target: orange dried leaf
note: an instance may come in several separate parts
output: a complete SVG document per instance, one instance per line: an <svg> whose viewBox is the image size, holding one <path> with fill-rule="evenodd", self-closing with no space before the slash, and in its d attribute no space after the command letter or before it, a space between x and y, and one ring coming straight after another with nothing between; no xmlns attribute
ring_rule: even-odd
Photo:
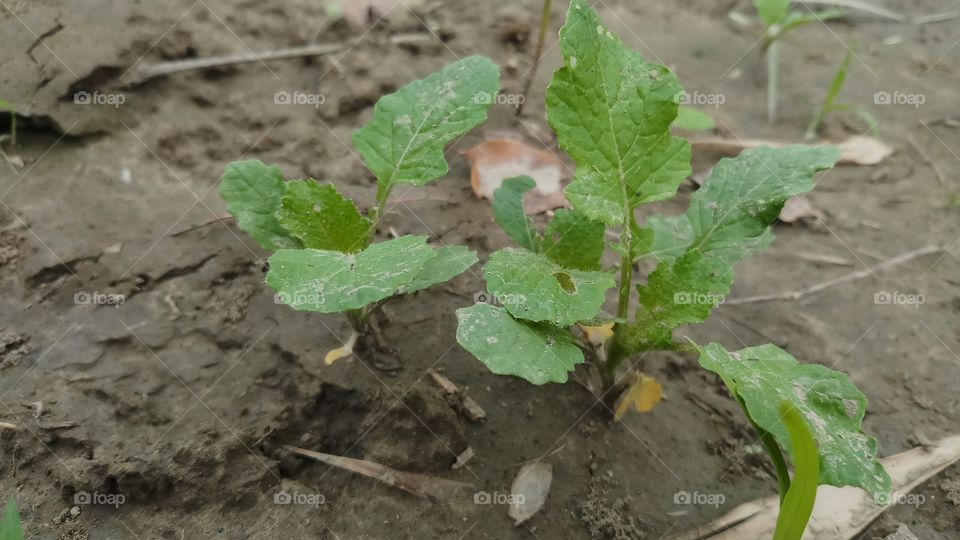
<svg viewBox="0 0 960 540"><path fill-rule="evenodd" d="M498 138L480 143L462 152L471 167L471 185L475 194L479 197L493 200L493 191L500 187L505 179L522 175L531 176L537 185L524 197L526 214L534 214L569 205L562 191L565 178L565 165L554 153L536 149L514 139Z"/></svg>
<svg viewBox="0 0 960 540"><path fill-rule="evenodd" d="M662 398L662 387L654 378L638 373L633 373L633 383L620 395L615 405L614 417L618 421L631 407L638 412L647 412L653 409Z"/></svg>

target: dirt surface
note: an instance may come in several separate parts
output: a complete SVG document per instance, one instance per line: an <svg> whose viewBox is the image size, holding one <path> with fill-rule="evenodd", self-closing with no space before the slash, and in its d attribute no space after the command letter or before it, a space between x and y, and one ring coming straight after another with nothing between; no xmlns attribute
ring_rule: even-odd
<svg viewBox="0 0 960 540"><path fill-rule="evenodd" d="M333 180L364 208L372 202L375 184L348 142L379 96L467 54L485 54L503 67L503 92L521 91L539 2L396 3L375 26L332 21L321 2L211 0L126 3L86 0L70 3L8 1L0 4L0 94L29 116L0 170L0 420L21 425L21 430L0 429L0 495L16 495L29 538L658 538L690 528L770 492L776 485L754 435L716 378L679 354L650 354L633 362L663 381L667 400L651 412L611 424L605 407L576 382L540 387L493 375L455 343L453 311L482 291L479 265L447 284L387 304L381 330L405 362L403 371L388 374L354 358L325 367L322 356L350 332L341 317L299 313L277 304L263 281L265 253L229 220L215 189L226 162L246 157L280 165L287 176ZM733 297L790 290L831 278L934 242L954 249L796 301L721 306L707 323L679 333L736 348L773 341L799 358L844 370L871 400L865 424L885 456L958 431L960 362L959 208L947 202L960 191L960 130L954 120L960 101L960 19L918 26L861 15L796 31L782 44L781 117L771 126L766 123L763 67L753 30L736 27L726 16L731 9L752 13L747 1L603 1L596 6L608 25L649 58L673 67L687 91L725 98L713 112L723 136L798 141L848 44L859 46L842 99L868 109L879 123L879 136L898 150L880 166L839 168L822 175L809 199L825 216L816 224L779 225L773 248L738 265ZM493 107L489 123L458 141L448 153L452 171L444 181L422 189L398 190L382 230L429 235L434 243L470 245L485 256L509 242L493 224L489 203L473 197L461 151L493 131L511 131L534 145L556 150L544 120L543 92L560 56L554 42L567 3L555 2L547 54L533 84L521 123L508 105ZM438 505L370 480L284 453L277 444L290 444L472 483L478 491L505 495L521 463L540 457L554 466L553 486L543 511L516 528L501 504L475 504L472 492ZM904 524L921 539L960 538L960 467L952 467L920 488L924 503L889 510L865 537L882 538ZM343 43L338 55L193 71L125 87L116 78L138 64L313 44ZM440 369L488 411L486 423L471 423L455 412L425 373ZM838 140L867 130L855 114L831 115L823 133ZM955 10L952 0L907 1L887 5L913 15ZM874 104L876 92L923 95L922 106ZM324 96L319 106L274 103L278 91ZM676 504L681 491L722 496L718 505ZM875 294L923 295L921 305L876 304ZM685 208L689 186L676 201L645 209L675 213ZM463 469L450 467L468 445L476 454ZM105 104L75 102L83 90ZM844 264L818 262L816 255L840 259Z"/></svg>

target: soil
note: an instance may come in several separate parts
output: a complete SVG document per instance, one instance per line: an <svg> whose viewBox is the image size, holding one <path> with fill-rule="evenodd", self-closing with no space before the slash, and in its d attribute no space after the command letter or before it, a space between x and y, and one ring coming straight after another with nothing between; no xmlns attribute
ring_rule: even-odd
<svg viewBox="0 0 960 540"><path fill-rule="evenodd" d="M751 430L716 378L679 353L648 354L633 363L664 383L666 400L651 412L611 423L608 410L577 382L540 387L492 374L455 343L454 309L471 304L482 287L478 265L450 283L386 304L381 331L403 361L403 370L388 373L355 358L324 366L323 356L350 333L342 317L300 313L278 304L263 280L266 254L228 219L215 187L226 162L246 157L278 164L287 176L333 180L363 207L371 203L375 184L348 142L379 96L467 54L485 54L503 67L503 92L516 94L523 86L540 2L399 2L373 26L332 19L321 1L187 0L133 3L8 1L0 12L0 92L25 118L0 174L0 420L22 425L21 431L0 429L0 495L16 495L28 538L659 538L693 527L774 490L775 482ZM843 55L845 43L859 47L841 97L876 117L879 137L898 150L879 166L843 166L822 175L809 199L824 215L818 224L778 224L772 248L738 265L733 297L784 291L816 283L934 242L954 249L795 301L721 306L707 323L677 333L735 348L773 341L799 358L845 371L870 400L865 426L886 456L957 432L960 408L954 383L960 380L960 283L957 254L960 210L949 198L959 193L960 19L925 25L901 24L862 14L793 32L782 44L780 118L767 125L763 67L754 30L730 23L729 10L753 13L747 0L603 0L597 9L612 29L649 58L673 67L688 91L725 97L714 113L722 136L798 141ZM544 90L560 58L554 42L567 2L556 2L546 53L519 123L509 105L495 105L486 125L462 138L447 153L452 171L434 186L399 192L381 230L428 235L436 243L470 245L484 258L510 242L493 224L489 203L472 195L461 151L493 132L513 132L534 145L556 150L544 120ZM332 467L289 455L277 445L289 444L471 483L480 491L506 494L521 463L540 457L554 466L553 486L543 510L522 526L514 526L503 504L475 504L470 494L437 504ZM953 466L920 488L924 504L895 507L869 529L866 538L882 538L904 525L921 539L960 538L960 466ZM192 71L126 86L116 81L129 65L307 45L338 42L346 48L336 55ZM485 423L470 422L455 411L427 374L428 368L444 372L488 412ZM867 130L855 113L831 114L823 133L837 141ZM940 13L957 7L951 0L909 0L888 5L909 14ZM876 92L923 95L922 106L874 104ZM321 94L318 106L275 104L276 92ZM922 305L875 304L875 293L923 294ZM679 491L724 496L718 505L676 505ZM119 106L74 103L79 91L124 98ZM676 200L643 210L676 213L685 208L691 186ZM469 445L476 455L462 468L450 467ZM846 265L818 262L812 255L840 258ZM280 504L284 493L305 504ZM414 32L424 39L396 41Z"/></svg>

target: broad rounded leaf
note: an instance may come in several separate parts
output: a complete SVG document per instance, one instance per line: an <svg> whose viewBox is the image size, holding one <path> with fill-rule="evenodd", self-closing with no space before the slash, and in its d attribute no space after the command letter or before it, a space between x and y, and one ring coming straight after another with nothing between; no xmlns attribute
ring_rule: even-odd
<svg viewBox="0 0 960 540"><path fill-rule="evenodd" d="M301 247L300 242L296 238L292 238L276 217L284 191L283 175L279 167L266 165L258 160L245 160L228 164L219 186L219 194L227 204L228 210L236 219L238 226L252 236L264 249L270 250Z"/></svg>
<svg viewBox="0 0 960 540"><path fill-rule="evenodd" d="M677 115L677 101L682 89L673 74L666 67L646 62L640 54L626 46L618 37L605 28L597 15L584 0L573 0L560 33L560 47L564 65L554 74L546 95L548 121L556 133L559 144L573 159L577 166L577 174L565 192L569 200L585 215L612 225L622 225L627 219L633 207L641 203L666 199L674 195L679 185L690 173L690 146L685 140L672 136L668 128Z"/></svg>
<svg viewBox="0 0 960 540"><path fill-rule="evenodd" d="M483 275L489 292L515 317L532 321L544 321L559 326L569 326L579 321L591 319L598 313L604 301L604 292L615 285L614 278L605 272L581 271L562 267L544 256L520 248L509 248L493 253L483 268Z"/></svg>
<svg viewBox="0 0 960 540"><path fill-rule="evenodd" d="M294 309L327 313L357 309L393 295L399 288L415 279L426 263L437 257L436 251L427 244L425 236L404 236L396 239L373 244L361 252L354 254L312 249L280 250L269 258L270 268L266 282L277 291L277 298Z"/></svg>
<svg viewBox="0 0 960 540"><path fill-rule="evenodd" d="M566 383L568 372L584 361L583 352L576 346L574 336L564 329L545 324L529 323L516 320L503 308L481 303L470 307L458 309L456 313L458 319L457 342L487 366L493 373L520 377L536 385L541 385L550 382Z"/></svg>
<svg viewBox="0 0 960 540"><path fill-rule="evenodd" d="M415 292L429 287L433 285L445 282L462 273L475 264L478 260L476 253L463 246L443 246L436 249L436 257L423 267L414 279L400 288L399 293L404 294Z"/></svg>
<svg viewBox="0 0 960 540"><path fill-rule="evenodd" d="M488 58L471 56L449 65L422 79L409 83L393 93L382 97L375 105L371 120L353 135L353 142L367 166L378 179L378 192L384 193L397 183L426 184L446 174L449 167L443 155L444 146L482 122L486 117L486 111L494 99L499 88L499 70Z"/></svg>
<svg viewBox="0 0 960 540"><path fill-rule="evenodd" d="M542 253L555 262L563 267L581 270L600 270L600 262L605 248L604 239L605 227L602 222L592 220L579 212L566 209L558 209L544 232L542 243Z"/></svg>
<svg viewBox="0 0 960 540"><path fill-rule="evenodd" d="M787 428L781 420L780 403L785 400L799 411L809 425L819 449L821 483L839 487L849 485L861 487L879 501L890 492L891 479L876 458L877 446L875 439L863 433L861 426L866 407L866 397L850 381L846 375L817 364L800 364L786 351L770 344L745 349L734 353L727 352L721 345L713 343L701 349L699 359L701 366L720 375L731 392L742 404L753 422L773 435L780 446L790 450L791 459L795 464L800 457L794 452Z"/></svg>
<svg viewBox="0 0 960 540"><path fill-rule="evenodd" d="M281 207L277 216L280 223L293 236L301 241L304 247L325 250L330 250L351 253L363 250L370 242L372 230L372 223L360 214L352 201L342 196L332 184L321 184L313 180L288 181L284 186L284 193L281 199Z"/></svg>

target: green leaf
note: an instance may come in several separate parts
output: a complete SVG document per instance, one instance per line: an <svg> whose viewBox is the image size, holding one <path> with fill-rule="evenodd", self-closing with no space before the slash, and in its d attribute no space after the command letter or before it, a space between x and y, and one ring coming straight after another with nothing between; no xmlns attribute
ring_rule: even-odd
<svg viewBox="0 0 960 540"><path fill-rule="evenodd" d="M674 125L681 129L692 131L701 131L713 129L715 126L715 122L712 116L693 108L684 106L679 106L678 113Z"/></svg>
<svg viewBox="0 0 960 540"><path fill-rule="evenodd" d="M414 279L400 288L399 293L404 294L412 293L449 280L462 273L475 264L478 260L476 253L463 246L444 246L436 249L436 257L423 267Z"/></svg>
<svg viewBox="0 0 960 540"><path fill-rule="evenodd" d="M499 188L494 191L494 198L492 204L495 220L508 236L522 247L535 252L539 252L539 239L524 211L523 197L525 193L535 187L536 183L531 177L524 175L505 179Z"/></svg>
<svg viewBox="0 0 960 540"><path fill-rule="evenodd" d="M8 501L4 515L0 523L0 540L22 540L24 538L16 504L15 499L11 496Z"/></svg>
<svg viewBox="0 0 960 540"><path fill-rule="evenodd" d="M279 300L295 309L327 313L357 309L393 295L403 286L416 279L426 264L439 255L427 244L425 236L404 236L396 239L373 244L357 254L312 249L280 250L269 258L270 269L265 281L277 291Z"/></svg>
<svg viewBox="0 0 960 540"><path fill-rule="evenodd" d="M682 90L674 75L665 67L647 62L604 27L596 13L582 0L573 0L560 33L560 45L564 66L554 73L546 95L548 122L557 134L559 144L578 165L574 180L565 190L566 197L588 217L616 226L623 225L637 204L671 198L680 184L690 173L690 147L686 140L670 135L669 127L677 115L677 100Z"/></svg>
<svg viewBox="0 0 960 540"><path fill-rule="evenodd" d="M565 209L558 209L546 229L542 242L542 253L555 262L563 267L581 270L600 270L600 263L605 247L604 240L605 226L602 222L591 220L579 212Z"/></svg>
<svg viewBox="0 0 960 540"><path fill-rule="evenodd" d="M682 255L693 239L693 232L691 224L685 215L665 217L666 216L650 215L643 226L636 235L636 257L651 257L659 260L672 261Z"/></svg>
<svg viewBox="0 0 960 540"><path fill-rule="evenodd" d="M795 458L794 467L795 471L790 487L781 504L774 534L772 540L800 540L812 513L819 483L819 456L816 443L805 419L798 409L787 401L780 403L780 415L789 435Z"/></svg>
<svg viewBox="0 0 960 540"><path fill-rule="evenodd" d="M650 275L646 285L638 285L639 301L635 324L628 327L629 334L624 343L630 343L630 350L643 350L658 347L667 349L672 342L672 330L683 324L697 323L706 319L714 307L722 302L729 291L733 281L733 268L721 259L704 257L698 250L691 250L671 263L662 261Z"/></svg>
<svg viewBox="0 0 960 540"><path fill-rule="evenodd" d="M486 112L499 88L499 70L488 58L471 56L449 65L423 79L409 83L393 93L383 97L376 103L371 120L353 135L353 143L378 181L378 201L382 204L387 193L397 183L424 185L446 174L449 168L443 154L444 146L482 122L486 117Z"/></svg>
<svg viewBox="0 0 960 540"><path fill-rule="evenodd" d="M458 309L456 313L458 319L457 342L487 366L493 373L520 377L536 385L552 382L562 383L567 381L567 373L584 361L583 352L576 346L574 336L564 329L541 323L528 323L514 319L505 309L480 302L470 307Z"/></svg>
<svg viewBox="0 0 960 540"><path fill-rule="evenodd" d="M778 23L781 19L787 15L789 8L790 0L754 0L754 5L761 20L768 27Z"/></svg>
<svg viewBox="0 0 960 540"><path fill-rule="evenodd" d="M604 301L604 292L615 285L613 277L605 273L564 268L544 256L520 248L509 248L493 253L482 269L488 290L515 317L532 321L545 321L561 327L569 326L579 321L593 318L599 311Z"/></svg>
<svg viewBox="0 0 960 540"><path fill-rule="evenodd" d="M276 215L280 207L284 189L283 175L279 167L266 165L257 159L229 163L219 185L219 193L227 204L228 210L236 219L238 226L249 234L266 250L301 247L301 243L290 235L281 225Z"/></svg>
<svg viewBox="0 0 960 540"><path fill-rule="evenodd" d="M320 184L313 180L286 181L281 202L281 208L277 215L280 224L294 237L300 240L304 247L322 250L329 250L351 253L363 250L370 242L373 225L369 220L361 216L351 200L344 198L332 184Z"/></svg>
<svg viewBox="0 0 960 540"><path fill-rule="evenodd" d="M792 445L788 430L780 420L779 403L786 401L798 409L810 427L819 448L820 483L841 487L848 485L860 487L880 501L890 493L891 479L876 458L877 449L876 440L864 434L861 425L866 407L866 398L850 381L846 375L817 364L800 364L787 352L773 345L765 345L744 349L736 353L729 353L721 345L713 343L700 350L699 360L702 367L721 376L729 390L741 403L751 420L762 429L771 433L781 447L789 449L792 462L796 465L803 458Z"/></svg>

